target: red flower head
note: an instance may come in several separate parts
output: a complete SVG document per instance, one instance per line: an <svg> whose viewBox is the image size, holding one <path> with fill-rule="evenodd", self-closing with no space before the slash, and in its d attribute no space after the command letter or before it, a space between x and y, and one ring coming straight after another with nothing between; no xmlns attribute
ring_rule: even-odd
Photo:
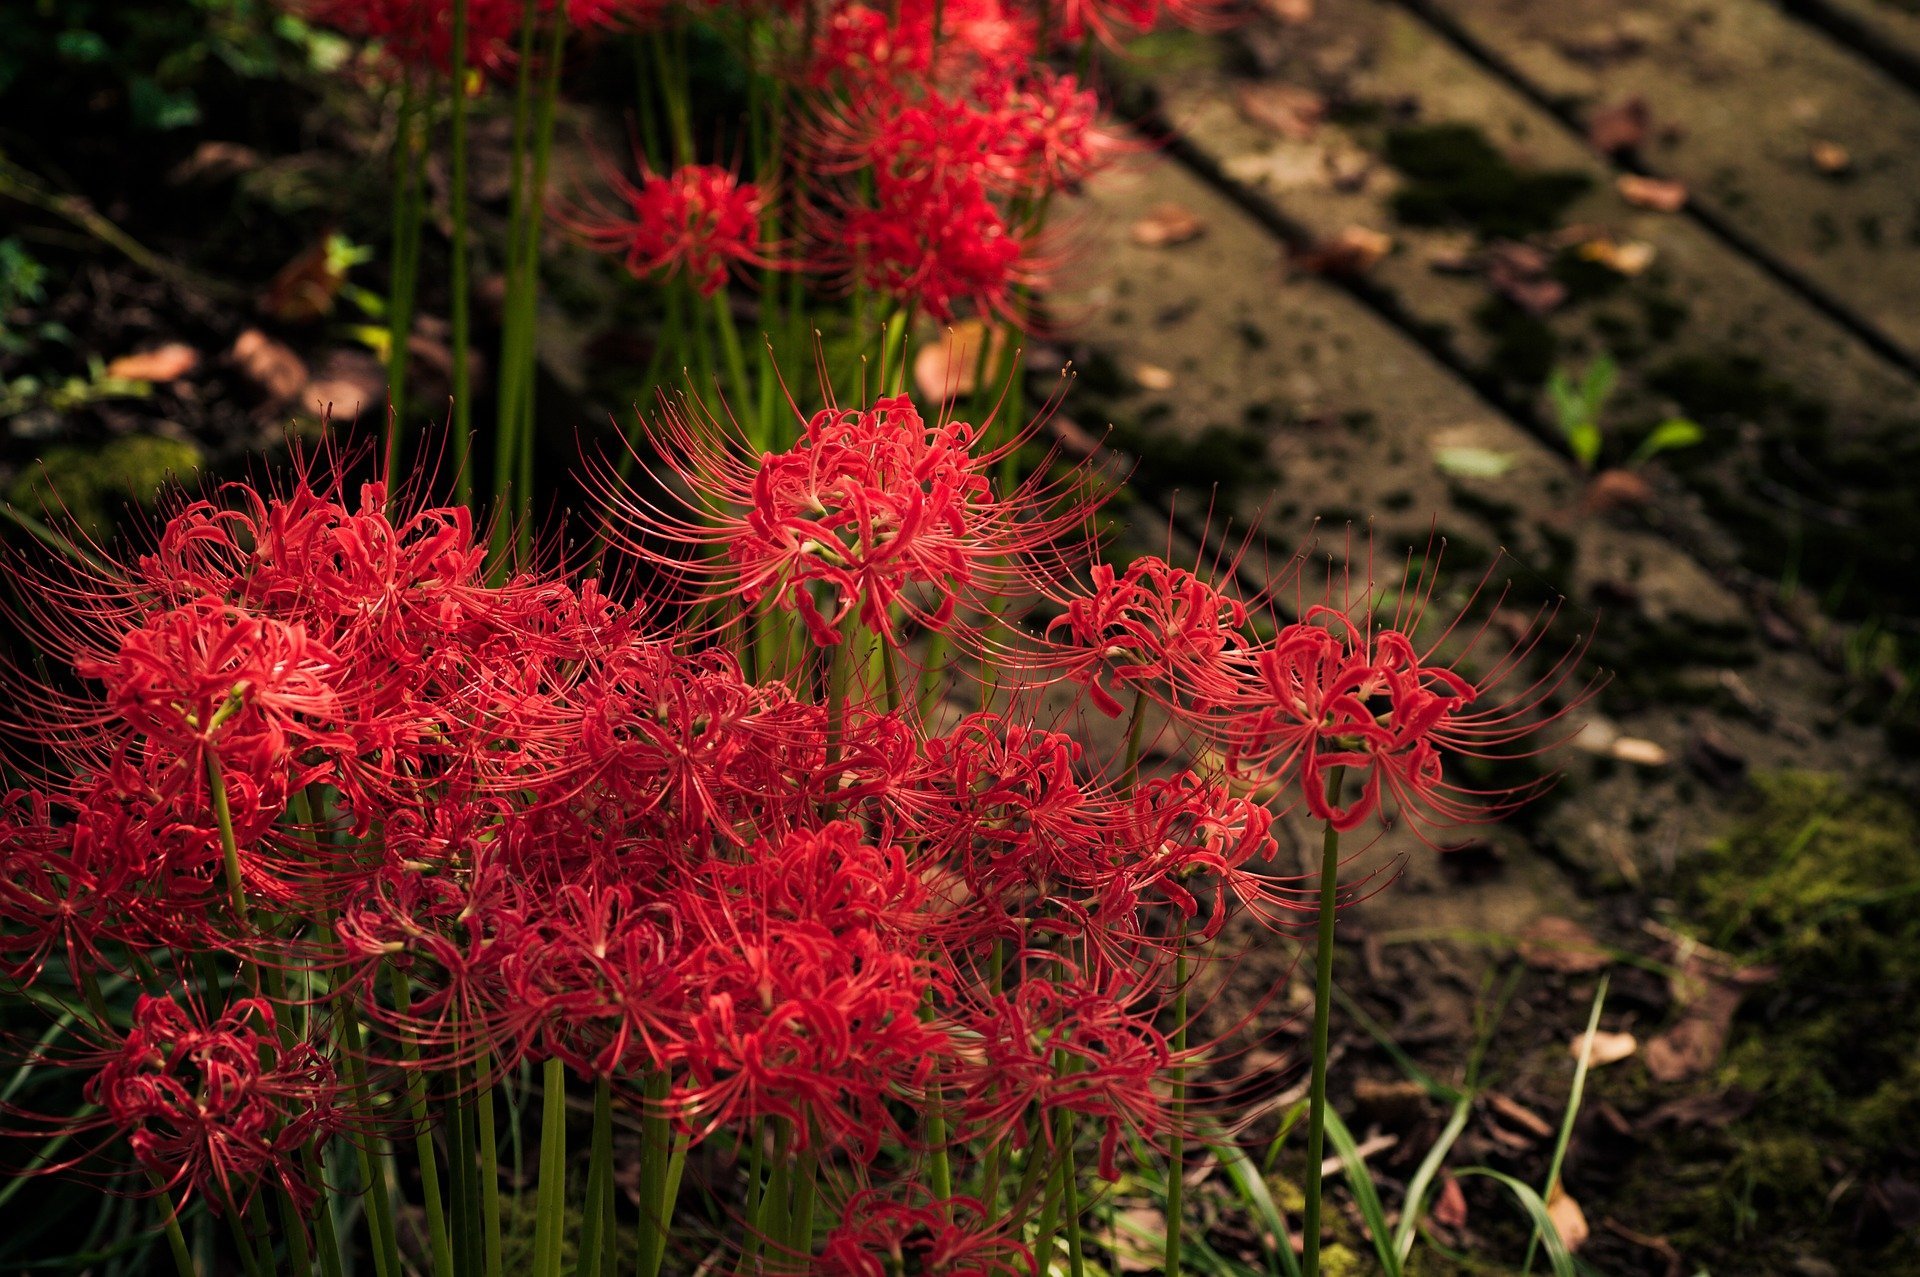
<svg viewBox="0 0 1920 1277"><path fill-rule="evenodd" d="M1201 30L1220 28L1225 22L1227 5L1221 0L1041 0L1052 12L1052 29L1063 41L1077 41L1090 36L1115 45L1131 35L1149 33L1164 21Z"/></svg>
<svg viewBox="0 0 1920 1277"><path fill-rule="evenodd" d="M1136 1005L1138 999L1098 989L1083 981L1026 978L1009 994L997 996L968 1026L980 1034L979 1055L960 1072L961 1110L971 1138L985 1140L1020 1139L1029 1108L1068 1111L1103 1123L1099 1174L1110 1180L1118 1178L1117 1157L1121 1133L1130 1131L1151 1138L1163 1125L1162 1102L1153 1085L1174 1061L1167 1042L1153 1024L1153 1007Z"/></svg>
<svg viewBox="0 0 1920 1277"><path fill-rule="evenodd" d="M684 1039L675 1050L687 1076L679 1101L686 1120L700 1133L753 1116L784 1116L803 1142L813 1132L869 1162L887 1138L901 1138L889 1101L912 1096L951 1047L946 1036L918 1018L933 978L916 942L912 911L922 888L904 872L897 853L863 844L852 826L830 826L821 832L754 847L745 866L713 866L705 879L676 896L676 909L688 932L689 950L681 969L689 1010Z"/></svg>
<svg viewBox="0 0 1920 1277"><path fill-rule="evenodd" d="M990 1277L1032 1277L1037 1271L1032 1254L1018 1239L1000 1231L982 1203L969 1197L934 1199L915 1186L910 1201L895 1200L879 1189L863 1189L849 1200L810 1270L819 1277Z"/></svg>
<svg viewBox="0 0 1920 1277"><path fill-rule="evenodd" d="M993 448L980 447L981 427L954 420L927 422L905 395L880 399L867 409L826 408L807 418L795 447L750 461L740 455L717 419L683 404L669 411L654 439L667 467L692 493L694 510L681 518L615 495L616 509L652 539L628 546L643 557L686 578L719 577L723 593L754 603L764 599L799 613L817 645L835 645L849 616L892 644L896 607L927 628L948 629L961 603L981 605L1013 584L1017 570L1007 566L1048 547L1085 516L1088 505L1071 481L1036 477L1007 497L996 496L988 477L1033 428ZM693 562L684 558L690 545L704 554Z"/></svg>
<svg viewBox="0 0 1920 1277"><path fill-rule="evenodd" d="M304 1179L296 1159L309 1140L334 1130L337 1084L325 1057L303 1044L286 1051L278 1044L273 1008L257 998L235 1002L214 1019L198 1006L143 994L135 1004L132 1027L87 1086L87 1099L103 1108L106 1121L127 1134L136 1160L171 1189L181 1187L206 1196L218 1210L242 1210L262 1181L271 1180L305 1203L319 1188Z"/></svg>
<svg viewBox="0 0 1920 1277"><path fill-rule="evenodd" d="M623 254L627 270L636 277L685 275L703 295L712 296L725 285L729 272L771 265L760 241L764 197L758 185L740 182L730 170L710 165L685 165L664 176L647 171L642 161L642 174L637 185L605 163L601 167L624 209L624 213L590 212L570 217L571 228L589 245L602 251Z"/></svg>
<svg viewBox="0 0 1920 1277"><path fill-rule="evenodd" d="M1069 677L1085 686L1096 707L1111 718L1123 712L1119 694L1130 689L1153 696L1172 708L1191 707L1203 710L1231 696L1237 684L1227 666L1228 655L1245 649L1247 607L1187 570L1172 567L1159 557L1143 556L1119 572L1105 562L1092 566L1090 591L1066 599L1066 613L1050 622L1046 635L1055 645L1052 656L1063 664Z"/></svg>
<svg viewBox="0 0 1920 1277"><path fill-rule="evenodd" d="M1497 654L1483 651L1502 642L1504 591L1477 625L1466 619L1491 577L1484 578L1458 616L1422 646L1415 644L1435 585L1430 571L1415 579L1410 562L1391 616L1384 625L1374 619L1382 596L1371 579L1357 593L1349 582L1341 598L1312 606L1257 653L1255 676L1247 683L1243 705L1224 732L1232 769L1265 782L1297 783L1308 812L1339 830L1351 830L1382 810L1384 795L1415 827L1493 820L1523 804L1551 782L1551 776L1493 789L1466 788L1448 777L1447 756L1507 762L1537 756L1561 742L1540 737L1593 693L1595 683L1576 686L1568 704L1552 705L1577 674L1587 645L1582 637L1548 661L1532 681L1513 688L1546 641L1558 605L1542 607ZM1485 663L1485 671L1469 677L1472 663Z"/></svg>
<svg viewBox="0 0 1920 1277"><path fill-rule="evenodd" d="M425 67L445 73L451 70L453 43L453 0L299 0L300 10L309 21L333 28L353 38L378 42L388 56L407 68ZM511 61L516 33L520 27L523 5L517 0L467 0L465 64L495 74Z"/></svg>

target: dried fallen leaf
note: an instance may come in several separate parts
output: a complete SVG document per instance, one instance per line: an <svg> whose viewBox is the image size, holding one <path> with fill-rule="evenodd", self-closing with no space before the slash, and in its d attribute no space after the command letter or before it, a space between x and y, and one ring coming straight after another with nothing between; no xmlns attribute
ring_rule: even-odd
<svg viewBox="0 0 1920 1277"><path fill-rule="evenodd" d="M351 420L363 413L379 413L386 399L386 372L380 360L365 350L335 349L323 355L301 394L301 407L308 412L336 421Z"/></svg>
<svg viewBox="0 0 1920 1277"><path fill-rule="evenodd" d="M1596 1031L1592 1036L1591 1050L1587 1057L1591 1066L1601 1067L1630 1057L1637 1052L1639 1043L1632 1033L1624 1032ZM1572 1040L1569 1045L1570 1054L1577 1060L1587 1049L1588 1035L1583 1033Z"/></svg>
<svg viewBox="0 0 1920 1277"><path fill-rule="evenodd" d="M1634 149L1645 141L1651 127L1651 113L1644 99L1635 96L1596 110L1589 119L1587 131L1590 142L1598 149L1610 155Z"/></svg>
<svg viewBox="0 0 1920 1277"><path fill-rule="evenodd" d="M1301 25L1311 20L1315 11L1315 0L1260 0L1260 6L1264 12L1284 25Z"/></svg>
<svg viewBox="0 0 1920 1277"><path fill-rule="evenodd" d="M1766 966L1738 966L1724 955L1684 939L1679 942L1675 972L1669 984L1682 1009L1678 1022L1646 1044L1644 1058L1649 1074L1660 1082L1676 1082L1701 1075L1718 1061L1740 1003L1749 989L1772 979L1777 972Z"/></svg>
<svg viewBox="0 0 1920 1277"><path fill-rule="evenodd" d="M1830 176L1839 176L1851 170L1853 161L1849 151L1838 143L1823 140L1814 142L1810 150L1810 159L1817 171Z"/></svg>
<svg viewBox="0 0 1920 1277"><path fill-rule="evenodd" d="M317 241L284 265L269 282L260 298L261 313L286 323L303 323L326 317L333 312L338 295L346 280L346 264L333 231L321 233Z"/></svg>
<svg viewBox="0 0 1920 1277"><path fill-rule="evenodd" d="M1585 500L1585 508L1590 512L1635 508L1648 504L1653 498L1653 490L1645 478L1635 471L1613 467L1597 474L1589 484Z"/></svg>
<svg viewBox="0 0 1920 1277"><path fill-rule="evenodd" d="M1623 276L1634 277L1644 272L1655 260L1657 253L1653 244L1637 240L1618 241L1604 237L1581 244L1577 250L1579 257L1604 266Z"/></svg>
<svg viewBox="0 0 1920 1277"><path fill-rule="evenodd" d="M1591 1230L1584 1213L1578 1202L1557 1183L1547 1202L1547 1213L1562 1241L1569 1252L1577 1252L1590 1238Z"/></svg>
<svg viewBox="0 0 1920 1277"><path fill-rule="evenodd" d="M1433 1222L1449 1229L1458 1229L1466 1225L1468 1218L1468 1205L1466 1197L1457 1180L1450 1174L1444 1174L1438 1191L1429 1210L1429 1216Z"/></svg>
<svg viewBox="0 0 1920 1277"><path fill-rule="evenodd" d="M1530 967L1570 974L1581 974L1599 971L1611 964L1612 957L1583 925L1565 917L1547 915L1536 919L1522 934L1518 947L1518 956Z"/></svg>
<svg viewBox="0 0 1920 1277"><path fill-rule="evenodd" d="M1669 764L1670 758L1668 751L1657 743L1646 739L1623 736L1614 741L1608 754L1616 760L1646 767L1663 767Z"/></svg>
<svg viewBox="0 0 1920 1277"><path fill-rule="evenodd" d="M118 357L108 363L104 372L111 378L165 383L176 380L192 372L200 362L199 352L193 347L184 343L173 342L148 350Z"/></svg>
<svg viewBox="0 0 1920 1277"><path fill-rule="evenodd" d="M1490 1106L1497 1114L1518 1126L1537 1139L1548 1139L1554 1134L1552 1126L1536 1113L1508 1097L1497 1092L1487 1092L1487 1099Z"/></svg>
<svg viewBox="0 0 1920 1277"><path fill-rule="evenodd" d="M1689 195L1687 187L1681 182L1632 174L1623 174L1616 179L1616 188L1621 197L1629 204L1654 211L1670 213L1679 211L1686 205Z"/></svg>
<svg viewBox="0 0 1920 1277"><path fill-rule="evenodd" d="M942 402L973 393L978 387L983 372L989 385L997 381L1005 359L1007 330L997 325L990 335L980 319L965 319L949 325L939 341L923 345L914 360L915 385L928 400Z"/></svg>
<svg viewBox="0 0 1920 1277"><path fill-rule="evenodd" d="M1134 242L1146 247L1166 247L1187 242L1200 236L1205 231L1205 223L1193 212L1178 203L1164 202L1153 206L1145 216L1132 225L1130 233Z"/></svg>
<svg viewBox="0 0 1920 1277"><path fill-rule="evenodd" d="M1149 364L1139 364L1133 370L1134 379L1141 388L1151 391L1169 391L1175 384L1174 374L1169 370L1157 365Z"/></svg>
<svg viewBox="0 0 1920 1277"><path fill-rule="evenodd" d="M1550 274L1552 262L1547 253L1533 245L1503 240L1491 245L1485 253L1485 270L1488 281L1496 291L1530 314L1538 317L1550 313L1566 301L1568 294L1566 286Z"/></svg>
<svg viewBox="0 0 1920 1277"><path fill-rule="evenodd" d="M1323 95L1299 86L1276 83L1261 83L1242 86L1235 95L1236 106L1248 120L1281 136L1298 141L1305 141L1316 133L1326 114L1326 103Z"/></svg>
<svg viewBox="0 0 1920 1277"><path fill-rule="evenodd" d="M1347 226L1332 238L1315 245L1298 259L1297 265L1305 271L1328 276L1349 277L1363 274L1370 270L1391 252L1394 243L1390 235L1359 226Z"/></svg>
<svg viewBox="0 0 1920 1277"><path fill-rule="evenodd" d="M262 164L262 156L252 148L235 142L210 140L201 142L189 157L175 166L166 176L170 184L180 185L196 181L217 181L257 169Z"/></svg>
<svg viewBox="0 0 1920 1277"><path fill-rule="evenodd" d="M305 364L290 348L255 328L248 328L237 337L230 353L233 360L248 379L252 381L275 403L283 403L294 398L307 383L308 373Z"/></svg>

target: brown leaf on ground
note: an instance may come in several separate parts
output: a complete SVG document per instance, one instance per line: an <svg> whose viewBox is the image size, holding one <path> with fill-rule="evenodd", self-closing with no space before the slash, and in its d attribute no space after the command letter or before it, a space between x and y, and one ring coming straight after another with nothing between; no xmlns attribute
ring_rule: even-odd
<svg viewBox="0 0 1920 1277"><path fill-rule="evenodd" d="M1663 1277L1681 1277L1685 1270L1683 1257L1670 1241L1663 1237L1644 1234L1631 1229L1608 1216L1601 1220L1601 1226L1632 1244L1651 1251L1665 1262Z"/></svg>
<svg viewBox="0 0 1920 1277"><path fill-rule="evenodd" d="M1236 104L1242 115L1250 121L1283 137L1304 142L1317 132L1326 115L1326 101L1321 94L1299 86L1277 83L1262 83L1242 86L1235 94Z"/></svg>
<svg viewBox="0 0 1920 1277"><path fill-rule="evenodd" d="M260 312L285 323L306 323L331 315L346 276L330 246L334 234L328 230L322 232L316 241L286 264L269 282L260 298Z"/></svg>
<svg viewBox="0 0 1920 1277"><path fill-rule="evenodd" d="M200 363L200 354L195 348L184 343L171 342L149 350L121 356L109 362L105 370L107 377L153 382L170 382L190 374Z"/></svg>
<svg viewBox="0 0 1920 1277"><path fill-rule="evenodd" d="M312 377L301 393L301 407L308 412L335 420L350 420L363 414L377 414L382 411L386 396L386 372L380 361L368 351L342 348L329 351L321 357Z"/></svg>
<svg viewBox="0 0 1920 1277"><path fill-rule="evenodd" d="M1632 1033L1597 1031L1592 1036L1591 1050L1587 1057L1591 1066L1600 1067L1629 1058L1637 1052L1639 1043ZM1583 1033L1574 1038L1569 1044L1569 1052L1577 1061L1587 1050L1588 1035Z"/></svg>
<svg viewBox="0 0 1920 1277"><path fill-rule="evenodd" d="M1646 140L1651 128L1651 112L1644 98L1636 96L1598 108L1589 118L1587 128L1588 140L1598 149L1608 154L1615 154L1638 147Z"/></svg>
<svg viewBox="0 0 1920 1277"><path fill-rule="evenodd" d="M979 385L984 351L985 377L989 384L997 383L1004 365L1007 340L1006 329L996 326L990 333L979 319L966 319L951 324L944 331L939 341L923 345L914 359L914 376L916 387L925 398L939 402L973 393Z"/></svg>
<svg viewBox="0 0 1920 1277"><path fill-rule="evenodd" d="M1134 367L1132 371L1135 380L1142 389L1150 391L1164 391L1172 389L1176 382L1173 372L1159 365L1143 363Z"/></svg>
<svg viewBox="0 0 1920 1277"><path fill-rule="evenodd" d="M1429 1216L1433 1222L1447 1228L1456 1230L1465 1226L1469 1217L1467 1199L1457 1180L1450 1174L1443 1174L1438 1191L1429 1210Z"/></svg>
<svg viewBox="0 0 1920 1277"><path fill-rule="evenodd" d="M1338 277L1352 277L1367 273L1391 252L1394 242L1389 235L1360 226L1348 226L1330 239L1320 242L1297 258L1296 265L1302 270L1317 274Z"/></svg>
<svg viewBox="0 0 1920 1277"><path fill-rule="evenodd" d="M1134 242L1145 247L1167 247L1191 241L1204 233L1205 223L1192 211L1177 203L1163 201L1149 209L1146 215L1131 226L1130 235Z"/></svg>
<svg viewBox="0 0 1920 1277"><path fill-rule="evenodd" d="M262 156L252 148L236 142L210 140L201 142L187 159L182 161L169 171L167 179L170 184L181 185L197 181L218 181L260 168Z"/></svg>
<svg viewBox="0 0 1920 1277"><path fill-rule="evenodd" d="M1852 157L1846 148L1835 142L1822 140L1814 142L1810 150L1810 159L1817 171L1828 176L1841 176L1850 171L1853 165Z"/></svg>
<svg viewBox="0 0 1920 1277"><path fill-rule="evenodd" d="M1651 266L1657 255L1655 247L1646 241L1634 240L1619 241L1609 237L1602 237L1580 244L1576 251L1582 259L1597 263L1625 277L1631 278L1639 275Z"/></svg>
<svg viewBox="0 0 1920 1277"><path fill-rule="evenodd" d="M1568 294L1565 285L1550 276L1551 258L1546 252L1532 245L1511 241L1502 241L1489 246L1484 257L1486 277L1496 291L1534 317L1543 316L1557 309L1566 301Z"/></svg>
<svg viewBox="0 0 1920 1277"><path fill-rule="evenodd" d="M238 335L229 355L243 374L258 387L276 404L292 400L308 382L308 371L305 364L290 348L256 328L249 328Z"/></svg>
<svg viewBox="0 0 1920 1277"><path fill-rule="evenodd" d="M1584 502L1585 511L1591 513L1640 508L1651 502L1654 494L1647 480L1635 471L1619 468L1614 468L1600 472L1589 483Z"/></svg>
<svg viewBox="0 0 1920 1277"><path fill-rule="evenodd" d="M1736 965L1725 955L1683 939L1677 943L1676 970L1669 983L1673 994L1682 1009L1678 1022L1646 1044L1644 1058L1649 1074L1661 1082L1678 1082L1704 1073L1720 1059L1734 1016L1747 991L1774 978L1777 973L1772 967Z"/></svg>
<svg viewBox="0 0 1920 1277"><path fill-rule="evenodd" d="M1664 213L1677 212L1685 206L1689 197L1688 188L1681 182L1632 174L1623 174L1616 179L1616 189L1623 199L1634 206Z"/></svg>
<svg viewBox="0 0 1920 1277"><path fill-rule="evenodd" d="M1590 1238L1591 1230L1584 1213L1577 1200L1564 1190L1564 1186L1556 1184L1547 1202L1547 1212L1568 1251L1577 1252Z"/></svg>
<svg viewBox="0 0 1920 1277"><path fill-rule="evenodd" d="M1656 742L1637 737L1621 737L1614 742L1609 754L1615 759L1643 767L1656 768L1667 766L1671 760L1669 752Z"/></svg>
<svg viewBox="0 0 1920 1277"><path fill-rule="evenodd" d="M1510 1098L1497 1092L1488 1092L1487 1097L1489 1107L1499 1116L1520 1127L1537 1139L1550 1138L1554 1133L1553 1127L1541 1116Z"/></svg>
<svg viewBox="0 0 1920 1277"><path fill-rule="evenodd" d="M1315 0L1259 0L1261 10L1284 25L1294 26L1302 25L1311 20L1315 12Z"/></svg>
<svg viewBox="0 0 1920 1277"><path fill-rule="evenodd" d="M1584 974L1602 970L1611 964L1612 958L1586 928L1573 920L1547 914L1535 920L1522 935L1518 948L1519 957L1530 967L1570 974Z"/></svg>

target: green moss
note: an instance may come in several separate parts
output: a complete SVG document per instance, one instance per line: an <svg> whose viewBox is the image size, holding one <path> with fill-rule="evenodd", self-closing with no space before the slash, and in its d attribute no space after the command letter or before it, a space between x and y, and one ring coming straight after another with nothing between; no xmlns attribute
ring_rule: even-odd
<svg viewBox="0 0 1920 1277"><path fill-rule="evenodd" d="M1682 1130L1649 1148L1627 1186L1626 1218L1669 1237L1688 1257L1717 1271L1786 1275L1801 1255L1818 1254L1847 1272L1913 1272L1888 1262L1908 1253L1899 1240L1858 1228L1860 1188L1891 1174L1913 1174L1911 1132L1920 1128L1920 901L1920 818L1905 800L1820 775L1789 773L1757 779L1755 805L1745 819L1676 874L1672 887L1685 921L1706 942L1778 968L1778 977L1748 998L1719 1065L1692 1088L1706 1094L1750 1094L1753 1111L1735 1120ZM1655 1103L1667 1093L1622 1075L1604 1080L1600 1097L1616 1103ZM1854 1186L1831 1204L1828 1195L1843 1181Z"/></svg>
<svg viewBox="0 0 1920 1277"><path fill-rule="evenodd" d="M27 510L64 509L91 534L100 535L108 530L115 507L128 501L150 507L164 487L197 474L204 457L195 444L153 436L132 436L111 441L97 450L63 447L50 450L37 465L17 476L7 494L13 503Z"/></svg>
<svg viewBox="0 0 1920 1277"><path fill-rule="evenodd" d="M1473 316L1476 325L1492 339L1493 347L1487 360L1488 370L1499 376L1526 386L1538 386L1545 383L1559 357L1560 339L1552 327L1504 298L1493 297L1476 309Z"/></svg>
<svg viewBox="0 0 1920 1277"><path fill-rule="evenodd" d="M1386 134L1385 158L1409 180L1393 197L1394 212L1406 224L1426 226L1465 226L1488 238L1519 238L1557 228L1569 206L1591 186L1591 178L1575 171L1532 171L1515 167L1476 127L1458 122L1393 128Z"/></svg>

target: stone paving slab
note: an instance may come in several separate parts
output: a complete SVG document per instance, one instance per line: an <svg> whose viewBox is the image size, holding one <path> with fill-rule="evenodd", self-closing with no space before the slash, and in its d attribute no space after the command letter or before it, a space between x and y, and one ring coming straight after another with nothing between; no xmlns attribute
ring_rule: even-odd
<svg viewBox="0 0 1920 1277"><path fill-rule="evenodd" d="M1920 99L1853 53L1761 0L1702 5L1690 0L1424 0L1513 67L1541 94L1591 111L1637 97L1650 107L1654 137L1638 152L1653 171L1685 181L1696 200L1875 324L1911 355L1920 355L1920 310L1912 302L1920 285ZM1850 160L1842 172L1824 173L1814 157L1816 146L1839 146Z"/></svg>

